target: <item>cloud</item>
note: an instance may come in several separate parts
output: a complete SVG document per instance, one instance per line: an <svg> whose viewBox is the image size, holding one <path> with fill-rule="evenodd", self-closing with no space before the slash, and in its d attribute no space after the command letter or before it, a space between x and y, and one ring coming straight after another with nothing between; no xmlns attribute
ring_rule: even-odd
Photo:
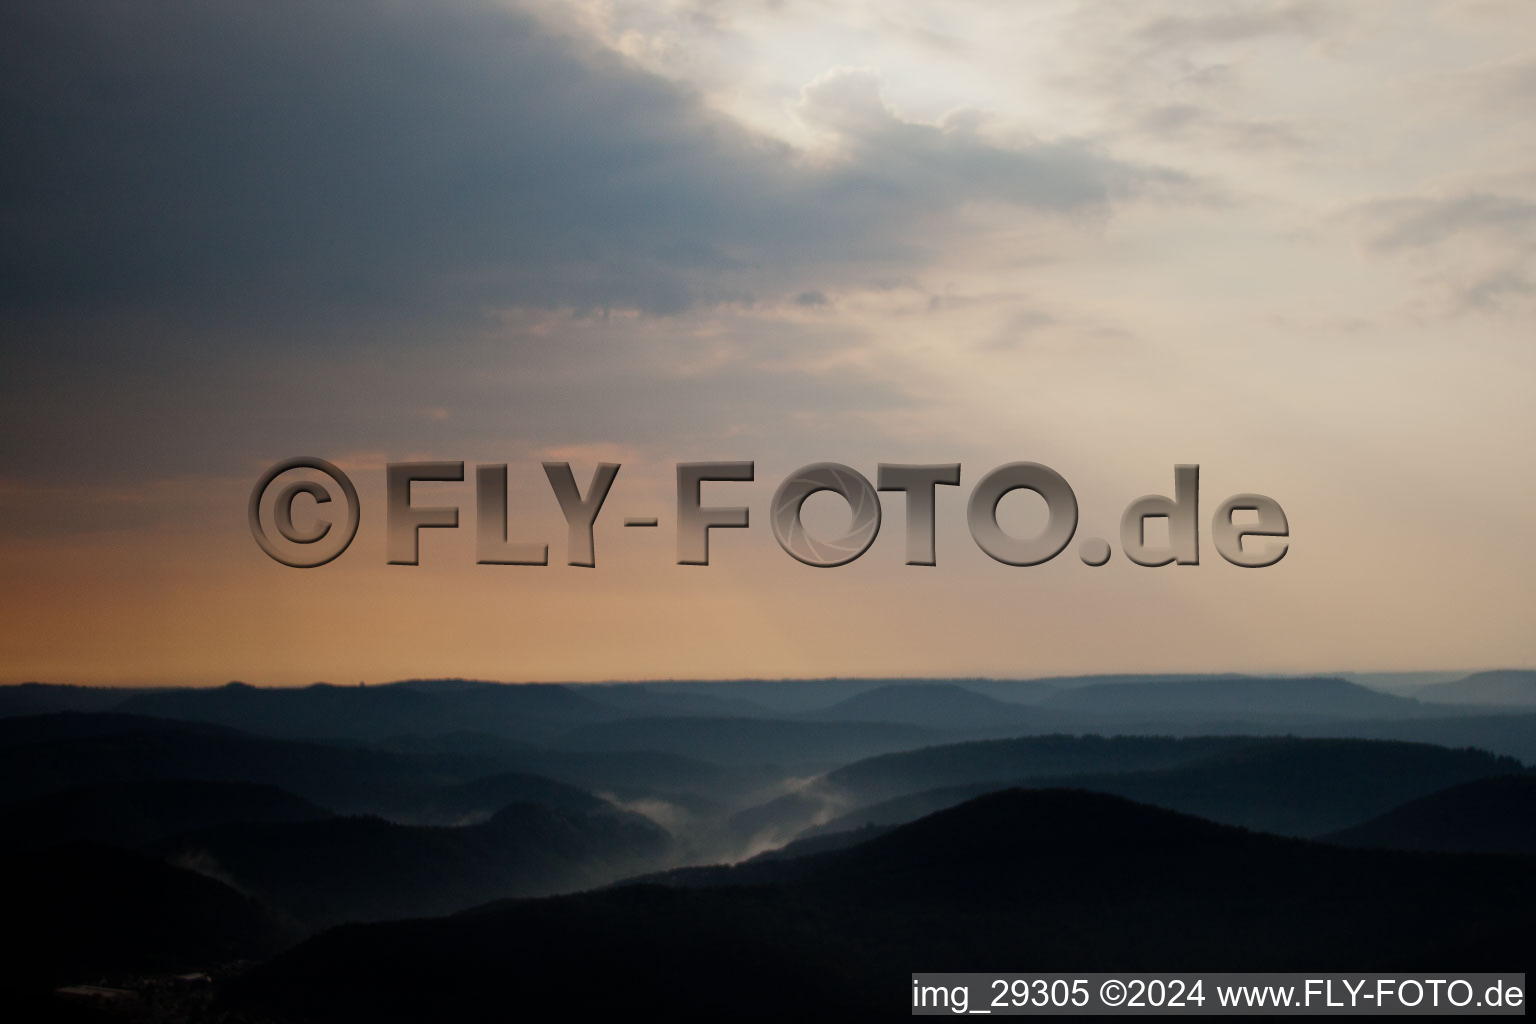
<svg viewBox="0 0 1536 1024"><path fill-rule="evenodd" d="M1123 111L1125 122L1134 128L1159 139L1205 143L1242 151L1273 151L1298 150L1308 145L1309 136L1299 125L1284 120L1225 117L1216 110L1190 102L1154 105L1128 105Z"/></svg>
<svg viewBox="0 0 1536 1024"><path fill-rule="evenodd" d="M0 170L0 294L14 311L144 306L241 311L256 317L280 311L400 308L469 311L510 307L633 308L666 315L699 304L804 290L800 276L816 268L817 281L922 261L924 232L968 201L1002 202L1044 212L1079 212L1176 179L1073 141L991 140L963 121L939 126L903 121L884 106L873 78L836 74L807 89L804 115L838 136L845 160L820 162L712 112L699 95L530 14L482 3L213 4L184 0L106 6L75 0L8 3L0 14L0 135L7 158Z"/></svg>
<svg viewBox="0 0 1536 1024"><path fill-rule="evenodd" d="M1409 258L1420 270L1426 282L1449 298L1452 312L1511 310L1525 309L1536 294L1536 201L1520 195L1474 191L1434 197L1397 197L1364 203L1350 211L1370 251Z"/></svg>
<svg viewBox="0 0 1536 1024"><path fill-rule="evenodd" d="M1073 45L1067 53L1081 64L1070 77L1086 88L1174 83L1218 92L1232 88L1233 78L1258 44L1283 40L1314 41L1348 17L1343 11L1314 3L1265 0L1237 0L1196 6L1172 0L1127 3L1122 0L1103 0L1075 7L1070 22Z"/></svg>
<svg viewBox="0 0 1536 1024"><path fill-rule="evenodd" d="M580 318L556 311L524 311L501 323L357 338L321 318L298 334L267 343L259 330L233 333L136 316L93 328L86 340L118 333L137 342L133 352L112 350L101 360L71 358L86 343L60 333L35 336L40 355L17 358L0 384L0 447L6 454L0 486L0 521L18 526L70 501L94 529L146 510L159 517L181 500L133 490L143 480L253 475L276 458L298 453L378 452L382 462L412 457L537 459L552 446L623 444L661 461L809 447L831 435L850 445L876 447L882 425L910 416L923 404L922 389L897 362L867 358L863 331L832 316L801 314L791 322L777 307L698 309L667 317L634 314ZM31 494L31 487L88 489Z"/></svg>
<svg viewBox="0 0 1536 1024"><path fill-rule="evenodd" d="M1003 328L990 340L980 345L983 349L996 351L1017 349L1023 342L1044 329L1055 326L1058 322L1057 317L1039 310L1026 309L1011 316Z"/></svg>
<svg viewBox="0 0 1536 1024"><path fill-rule="evenodd" d="M1433 77L1425 81L1425 102L1449 99L1458 104L1463 110L1473 114L1492 112L1498 115L1524 116L1536 98L1536 57L1523 56L1513 59L1504 59Z"/></svg>
<svg viewBox="0 0 1536 1024"><path fill-rule="evenodd" d="M1185 4L1165 13L1153 13L1136 28L1134 37L1151 47L1189 47L1202 44L1242 42L1265 37L1293 35L1303 37L1314 35L1327 23L1327 10L1317 2L1228 2L1203 6L1194 14Z"/></svg>
<svg viewBox="0 0 1536 1024"><path fill-rule="evenodd" d="M1480 193L1467 193L1441 198L1399 198L1372 202L1359 209L1369 231L1369 242L1376 250L1387 251L1433 247L1458 239L1474 237L1523 246L1536 245L1536 201L1517 196Z"/></svg>
<svg viewBox="0 0 1536 1024"><path fill-rule="evenodd" d="M832 171L829 184L834 193L890 204L890 212L904 211L906 218L948 210L967 202L993 201L1057 212L1105 209L1111 200L1157 191L1186 191L1194 185L1186 176L1153 167L1117 161L1086 142L1075 140L1044 141L1029 139L1008 146L983 134L984 121L972 112L957 112L936 125L901 120L883 101L878 77L867 69L835 69L806 87L798 111L804 121L832 132L841 141L846 160Z"/></svg>
<svg viewBox="0 0 1536 1024"><path fill-rule="evenodd" d="M1298 150L1314 142L1312 126L1289 118L1277 118L1254 93L1252 79L1266 47L1316 43L1350 18L1346 12L1314 3L1244 0L1198 5L1157 0L1130 4L1108 0L1078 6L1068 18L1070 44L1052 81L1071 92L1103 103L1106 119L1125 138L1186 147L1197 160L1213 147L1235 153Z"/></svg>

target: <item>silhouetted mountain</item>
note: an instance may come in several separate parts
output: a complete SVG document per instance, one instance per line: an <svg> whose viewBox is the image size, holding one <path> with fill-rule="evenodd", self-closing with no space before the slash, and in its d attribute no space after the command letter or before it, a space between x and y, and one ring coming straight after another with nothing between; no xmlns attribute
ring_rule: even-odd
<svg viewBox="0 0 1536 1024"><path fill-rule="evenodd" d="M125 689L52 684L30 682L14 685L0 686L0 717L23 715L28 716L67 712L101 712L114 709L127 698L150 691L142 689Z"/></svg>
<svg viewBox="0 0 1536 1024"><path fill-rule="evenodd" d="M1524 707L1536 706L1536 670L1502 670L1476 673L1457 680L1420 687L1414 694L1420 701L1458 705L1478 705Z"/></svg>
<svg viewBox="0 0 1536 1024"><path fill-rule="evenodd" d="M1345 740L1252 739L1232 747L1214 750L1191 762L1170 769L1047 777L1029 783L1037 787L1064 787L1114 795L1224 823L1283 835L1316 836L1362 821L1410 799L1468 779L1479 779L1519 770L1519 762L1474 750L1451 750L1427 745ZM1010 782L984 782L926 790L855 810L817 826L815 835L864 826L900 824L1025 780Z"/></svg>
<svg viewBox="0 0 1536 1024"><path fill-rule="evenodd" d="M1006 789L1035 786L1033 782L1025 781L1007 782L999 780L940 787L902 795L847 811L834 816L820 815L821 820L805 825L791 845L841 835L868 828L888 829L908 823L988 794ZM792 821L785 820L778 822L781 833L794 834ZM1040 780L1039 787L1046 788L1051 780ZM809 815L801 821L812 821Z"/></svg>
<svg viewBox="0 0 1536 1024"><path fill-rule="evenodd" d="M866 678L832 678L828 679L788 679L780 680L748 679L646 683L646 688L657 693L685 694L746 701L757 707L765 708L779 717L790 717L826 708L861 693L888 685L931 682L939 683L960 682L956 680L891 679Z"/></svg>
<svg viewBox="0 0 1536 1024"><path fill-rule="evenodd" d="M471 755L503 770L535 774L599 793L622 793L709 794L732 790L750 781L740 768L726 768L701 759L657 751L635 750L601 751L577 751L537 748L484 734L458 733L437 736L393 736L379 745L386 749L418 755Z"/></svg>
<svg viewBox="0 0 1536 1024"><path fill-rule="evenodd" d="M208 723L188 722L112 712L96 713L64 712L32 716L18 716L0 719L0 746L22 743L118 736L140 733L172 733L205 736L241 736L240 731Z"/></svg>
<svg viewBox="0 0 1536 1024"><path fill-rule="evenodd" d="M444 785L463 782L498 771L496 763L449 755L404 755L374 750L244 736L226 729L117 716L64 715L2 720L0 726L12 731L14 742L0 743L0 798L17 803L65 790L107 782L176 779L268 784L341 812L373 811L381 814L412 806ZM26 743L22 739L34 728L44 736L57 736Z"/></svg>
<svg viewBox="0 0 1536 1024"><path fill-rule="evenodd" d="M1242 679L1251 677L1240 673L1101 673L1080 675L1039 677L1028 681L1045 684L1055 689L1076 689L1107 684L1152 684Z"/></svg>
<svg viewBox="0 0 1536 1024"><path fill-rule="evenodd" d="M1005 702L1029 705L1038 705L1058 690L1057 686L1042 680L973 679L953 682L967 690Z"/></svg>
<svg viewBox="0 0 1536 1024"><path fill-rule="evenodd" d="M0 963L0 984L6 991L50 989L59 985L139 972L205 969L231 960L266 956L297 936L279 926L259 904L222 883L139 854L90 843L69 843L41 852L0 855L0 886L11 947Z"/></svg>
<svg viewBox="0 0 1536 1024"><path fill-rule="evenodd" d="M934 788L981 782L1009 783L1091 772L1126 772L1167 768L1252 742L1248 737L1204 737L1185 739L1119 736L1115 737L1052 735L951 744L877 756L843 766L827 774L827 781L849 804L864 804Z"/></svg>
<svg viewBox="0 0 1536 1024"><path fill-rule="evenodd" d="M474 730L524 739L540 739L576 725L613 718L623 713L587 698L569 687L543 684L480 684L457 680L458 685L429 685L417 680L408 684L342 687L322 684L301 688L271 688L234 684L214 689L186 689L139 695L121 703L122 711L186 720L217 723L272 737L374 739L411 732L426 733Z"/></svg>
<svg viewBox="0 0 1536 1024"><path fill-rule="evenodd" d="M531 896L588 888L659 866L671 847L667 833L640 817L615 811L565 812L522 802L505 808L482 824L454 828L397 825L372 817L338 818L284 825L223 825L179 836L155 847L169 861L220 879L311 925L447 913L489 900L511 896Z"/></svg>
<svg viewBox="0 0 1536 1024"><path fill-rule="evenodd" d="M1057 688L1048 683L1034 680L975 678L907 678L887 679L863 678L802 680L738 680L647 683L643 688L654 693L682 694L743 701L779 717L793 717L818 712L873 690L896 686L955 686L1011 703L1035 703Z"/></svg>
<svg viewBox="0 0 1536 1024"><path fill-rule="evenodd" d="M928 683L909 683L884 686L869 690L828 707L808 714L808 718L825 721L898 723L935 728L963 728L996 726L1024 722L1040 717L1025 706L996 699L954 684Z"/></svg>
<svg viewBox="0 0 1536 1024"><path fill-rule="evenodd" d="M423 825L461 825L483 822L511 804L532 803L557 811L583 813L600 810L610 805L582 789L536 775L510 773L501 773L443 787L428 794L408 815L411 823Z"/></svg>
<svg viewBox="0 0 1536 1024"><path fill-rule="evenodd" d="M871 840L892 830L897 825L883 825L868 824L855 828L799 838L781 847L758 854L744 863L775 861L802 857L849 848ZM685 872L711 870L707 868L678 869Z"/></svg>
<svg viewBox="0 0 1536 1024"><path fill-rule="evenodd" d="M0 811L7 847L33 849L68 841L88 841L125 847L138 847L189 830L233 822L291 823L328 817L331 812L275 787L241 782L217 782L186 780L146 780L106 783L60 792Z"/></svg>
<svg viewBox="0 0 1536 1024"><path fill-rule="evenodd" d="M1081 776L1062 783L1183 812L1216 821L1285 835L1314 836L1364 820L1404 801L1462 781L1520 770L1520 762L1471 749L1453 750L1430 745L1347 740L1260 740L1247 747L1216 753L1197 762L1162 771L1106 776Z"/></svg>
<svg viewBox="0 0 1536 1024"><path fill-rule="evenodd" d="M846 849L797 858L758 861L719 873L707 885L634 885L546 900L510 902L445 919L346 927L320 935L253 972L229 993L232 1006L317 1020L502 1019L511 993L524 1014L566 1013L577 998L583 1013L662 1013L669 1019L718 1019L721 1013L764 1020L908 1015L911 970L1028 963L1030 971L1520 970L1536 898L1536 875L1524 859L1363 851L1254 834L1105 796L1066 791L1012 791L986 796Z"/></svg>
<svg viewBox="0 0 1536 1024"><path fill-rule="evenodd" d="M932 741L943 733L912 725L854 722L816 722L742 718L666 717L623 720L577 729L561 737L558 745L571 750L592 751L659 750L726 764L764 764L803 765L837 763L893 750L910 749Z"/></svg>
<svg viewBox="0 0 1536 1024"><path fill-rule="evenodd" d="M1477 747L1497 754L1515 757L1527 762L1536 761L1536 714L1499 713L1491 714L1467 714L1474 707L1467 704L1449 716L1327 722L1291 723L1287 731L1304 736L1341 736L1429 743L1450 747Z"/></svg>
<svg viewBox="0 0 1536 1024"><path fill-rule="evenodd" d="M741 697L720 693L665 689L651 684L629 683L573 684L575 691L599 703L633 715L658 716L700 715L714 717L772 717L774 712L767 707Z"/></svg>
<svg viewBox="0 0 1536 1024"><path fill-rule="evenodd" d="M1350 672L1328 673L1378 691L1413 697L1419 689L1427 685L1455 680L1465 676L1466 672L1448 671L1412 671L1408 672Z"/></svg>
<svg viewBox="0 0 1536 1024"><path fill-rule="evenodd" d="M456 677L445 677L441 678L424 678L399 680L378 685L428 693L447 693L505 685L492 681L467 679Z"/></svg>
<svg viewBox="0 0 1536 1024"><path fill-rule="evenodd" d="M1425 710L1415 701L1378 692L1337 678L1277 678L1229 677L1161 682L1105 683L1064 690L1046 699L1047 708L1125 715L1175 715L1191 718L1229 717L1246 715L1349 718L1381 717L1420 714Z"/></svg>
<svg viewBox="0 0 1536 1024"><path fill-rule="evenodd" d="M249 990L286 1007L300 989L351 1017L410 1015L404 1007L493 1012L472 965L547 996L589 967L649 998L677 988L677 963L709 965L745 984L744 958L783 983L802 981L832 1010L895 997L913 964L1027 963L1034 969L1317 966L1307 935L1333 964L1366 971L1371 964L1488 967L1510 936L1505 918L1530 903L1530 888L1510 888L1509 855L1465 858L1289 843L1087 793L1113 794L1220 822L1358 844L1527 850L1528 793L1476 781L1520 772L1520 764L1476 750L1328 738L1335 731L1536 745L1536 715L1434 709L1333 680L1177 679L1034 687L1046 706L996 698L1012 681L815 681L789 704L839 698L792 712L741 711L752 686L716 696L675 684L519 687L463 680L415 680L389 686L268 691L246 687L130 697L136 707L171 698L206 715L194 722L115 712L0 718L0 800L26 802L0 812L11 853L85 837L147 848L254 897L294 927L451 912L482 901L575 892L672 865L751 858L735 866L673 871L587 895L503 902L457 918L380 932L349 927L256 975ZM247 720L269 729L288 707L298 716L287 728L323 730L332 739L303 741L245 734L217 720ZM1066 722L1116 728L1164 720L1175 735L1025 735ZM1252 734L1176 737L1229 719L1253 723ZM460 929L484 927L496 954L468 951ZM686 997L718 1016L712 979ZM990 794L1017 786L1042 791L996 801ZM428 931L445 939L441 953L422 954ZM1015 738L953 743L1005 731ZM1415 799L1468 782L1437 801ZM1392 929L1424 929L1416 942ZM1497 907L1487 929L1476 914Z"/></svg>
<svg viewBox="0 0 1536 1024"><path fill-rule="evenodd" d="M539 748L525 741L473 730L455 730L446 732L427 734L413 733L392 735L366 744L377 749L412 755L441 755L448 754L481 758L490 763L500 764L503 757L516 756Z"/></svg>
<svg viewBox="0 0 1536 1024"><path fill-rule="evenodd" d="M696 755L706 750L688 732L656 732L654 722L679 719L865 722L949 731L965 738L1079 732L1180 735L1216 732L1277 734L1340 724L1334 731L1353 735L1353 722L1368 722L1381 729L1393 722L1468 714L1476 703L1426 705L1337 679L1178 675L1074 677L1051 681L976 679L934 680L845 679L794 681L739 680L715 683L505 684L456 679L422 680L367 686L256 687L238 682L215 688L130 691L38 686L0 688L0 706L9 692L17 707L68 705L111 708L116 712L220 725L275 738L380 742L399 735L485 734L525 746L560 747L571 734L577 747L588 750L594 736L621 736L626 747ZM834 751L823 741L811 761L826 763L910 745L910 740L866 738L856 748ZM761 762L765 744L781 749L794 743L764 744L768 729L752 741L758 750L751 758L719 758L734 763ZM648 722L631 736L624 722ZM1489 681L1521 673L1491 673ZM784 760L773 750L768 761Z"/></svg>
<svg viewBox="0 0 1536 1024"><path fill-rule="evenodd" d="M835 811L818 787L794 790L732 814L725 823L725 859L738 859L754 855L761 851L782 846L811 827L832 818Z"/></svg>
<svg viewBox="0 0 1536 1024"><path fill-rule="evenodd" d="M1481 779L1455 786L1411 801L1380 816L1327 837L1330 841L1350 846L1405 850L1536 854L1536 775L1525 773Z"/></svg>

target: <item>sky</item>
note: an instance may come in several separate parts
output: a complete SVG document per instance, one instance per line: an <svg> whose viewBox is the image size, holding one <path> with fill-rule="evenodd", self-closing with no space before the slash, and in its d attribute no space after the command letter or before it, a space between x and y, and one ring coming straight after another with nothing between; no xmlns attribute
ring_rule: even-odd
<svg viewBox="0 0 1536 1024"><path fill-rule="evenodd" d="M0 21L0 680L127 684L308 683L447 676L523 680L1469 669L1534 665L1536 406L1536 8L1522 0L1307 2L577 2L105 3L12 0ZM905 566L903 496L885 494L882 532L861 559L834 569L802 566L775 543L767 511L779 481L811 462L842 462L874 481L878 463L961 463L961 486L937 489L937 566ZM245 521L251 486L272 463L303 454L331 460L358 485L362 526L344 555L316 570L284 567L261 553ZM1046 464L1071 483L1080 511L1074 543L1046 565L1009 567L981 552L964 526L969 491L992 468L1017 460ZM1141 494L1173 494L1175 464L1200 464L1200 565L1087 567L1075 554L1081 538L1117 538L1121 511ZM417 503L459 505L460 529L423 531L419 566L385 564L384 465L417 460L465 461L468 483L416 485ZM709 567L676 565L676 463L753 460L753 482L705 484L705 504L750 507L750 528L712 531ZM1227 565L1209 542L1209 518L1224 497L1252 491L1273 497L1291 525L1287 557L1264 570ZM473 465L508 464L510 536L550 544L549 566L476 565ZM567 566L565 521L539 463L566 460L583 489L599 461L622 464L595 530L596 567ZM1044 526L1043 504L1020 490L999 505L1000 525L1022 537ZM806 502L807 528L836 534L850 513L826 493ZM659 529L625 530L623 517L652 515Z"/></svg>

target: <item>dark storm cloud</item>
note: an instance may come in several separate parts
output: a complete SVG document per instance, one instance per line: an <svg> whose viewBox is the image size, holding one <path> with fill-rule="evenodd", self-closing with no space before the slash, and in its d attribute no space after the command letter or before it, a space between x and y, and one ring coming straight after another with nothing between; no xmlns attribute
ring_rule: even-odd
<svg viewBox="0 0 1536 1024"><path fill-rule="evenodd" d="M926 246L952 238L960 209L981 201L1052 215L1100 213L1118 198L1182 183L1176 176L1118 161L1082 141L995 140L966 119L917 125L891 113L867 73L831 73L807 89L801 116L828 144L815 159L714 113L695 92L630 64L577 33L489 3L217 3L171 0L125 3L23 2L0 5L0 335L8 372L0 377L0 480L62 488L192 476L234 475L291 452L465 452L472 438L647 441L673 456L693 438L822 436L827 417L845 417L837 436L858 440L870 417L901 415L914 402L900 378L874 361L825 372L820 362L860 340L803 321L845 290L922 272ZM718 302L781 300L800 322L763 310L700 353L679 342ZM667 320L517 314L546 320L525 330L484 315L515 307L640 310ZM81 513L87 523L119 521L117 490ZM429 405L452 413L441 421L418 416Z"/></svg>
<svg viewBox="0 0 1536 1024"><path fill-rule="evenodd" d="M108 487L108 495L76 510L84 522L117 528L122 494L153 480L244 475L289 454L311 452L333 457L375 452L396 459L422 456L461 458L479 452L516 459L527 445L620 442L674 460L696 449L750 451L834 436L842 442L873 445L871 420L913 409L917 387L897 371L854 364L826 371L814 361L855 351L860 334L835 323L784 323L773 317L733 317L723 326L705 309L671 318L576 318L554 313L526 314L540 330L446 329L340 335L328 321L275 341L260 328L223 335L124 318L115 326L93 323L79 337L52 332L33 337L35 352L9 362L0 380L0 523L14 525L30 485L44 486L50 503L71 488ZM82 349L108 336L131 339L132 344L104 345L80 358Z"/></svg>
<svg viewBox="0 0 1536 1024"><path fill-rule="evenodd" d="M982 198L1066 212L1103 206L1111 197L1170 180L1070 142L996 146L962 125L914 126L890 116L864 79L832 79L811 96L807 114L843 137L847 160L818 166L708 110L697 95L524 14L478 4L302 3L292 0L240 5L174 0L127 4L45 0L8 3L0 13L0 224L0 293L12 310L142 307L255 310L407 306L470 309L499 306L631 307L662 313L778 287L800 289L799 267L869 268L918 259L917 238L960 203Z"/></svg>

